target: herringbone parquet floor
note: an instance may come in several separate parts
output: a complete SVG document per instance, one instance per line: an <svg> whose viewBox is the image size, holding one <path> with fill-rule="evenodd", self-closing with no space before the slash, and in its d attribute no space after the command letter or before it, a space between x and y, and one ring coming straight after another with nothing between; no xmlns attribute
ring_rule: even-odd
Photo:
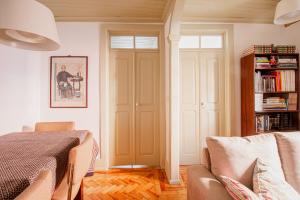
<svg viewBox="0 0 300 200"><path fill-rule="evenodd" d="M159 169L115 169L107 171L101 171L94 174L94 176L85 178L83 184L84 200L154 200L158 199L163 200L186 200L186 167L182 166L181 169L181 185L169 185L164 171Z"/></svg>

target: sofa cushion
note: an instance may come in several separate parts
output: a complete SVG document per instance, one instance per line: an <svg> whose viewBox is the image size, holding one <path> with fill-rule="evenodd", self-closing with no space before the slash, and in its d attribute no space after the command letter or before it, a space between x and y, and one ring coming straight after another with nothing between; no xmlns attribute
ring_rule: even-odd
<svg viewBox="0 0 300 200"><path fill-rule="evenodd" d="M224 176L220 176L219 178L223 184L224 184L225 188L232 198L234 200L260 200L256 194L248 188L239 182L231 178Z"/></svg>
<svg viewBox="0 0 300 200"><path fill-rule="evenodd" d="M293 187L289 184L288 184L284 178L278 176L274 171L272 167L265 164L262 160L258 159L257 160L256 165L254 170L253 179L253 184L254 192L262 199L272 199L293 200L299 200L300 196Z"/></svg>
<svg viewBox="0 0 300 200"><path fill-rule="evenodd" d="M240 182L252 190L253 184L252 179L254 168L257 158L261 158L267 164L275 168L274 169L280 177L284 177L278 152L275 136L272 134L261 134L263 135L251 136L242 138L240 137L207 137L207 143L211 160L211 169L212 173L216 176L224 175Z"/></svg>
<svg viewBox="0 0 300 200"><path fill-rule="evenodd" d="M300 132L294 132L292 133L279 133L274 136L276 136L279 150L280 157L281 159L283 171L287 182L294 187L294 189L298 191L299 194L300 192Z"/></svg>

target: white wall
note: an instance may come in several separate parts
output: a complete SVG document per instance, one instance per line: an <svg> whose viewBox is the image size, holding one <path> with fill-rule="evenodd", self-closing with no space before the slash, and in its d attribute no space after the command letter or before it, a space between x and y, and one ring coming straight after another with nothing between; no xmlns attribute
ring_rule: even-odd
<svg viewBox="0 0 300 200"><path fill-rule="evenodd" d="M23 125L32 125L39 119L40 111L39 107L40 99L40 95L39 91L40 85L39 73L40 63L40 53L27 51L13 48L2 45L0 45L0 96L0 135L2 135L10 132L21 131Z"/></svg>
<svg viewBox="0 0 300 200"><path fill-rule="evenodd" d="M269 24L234 24L234 73L234 78L235 82L234 87L234 98L236 102L233 103L235 112L235 119L231 119L235 122L236 127L233 127L233 135L240 135L241 121L241 106L240 69L240 60L243 51L252 45L257 44L268 44L281 45L279 44L287 45L285 44L297 45L297 50L299 53L300 47L300 22L287 28L280 26Z"/></svg>
<svg viewBox="0 0 300 200"><path fill-rule="evenodd" d="M78 22L66 23L61 22L57 23L59 35L62 45L58 51L46 53L43 53L40 77L41 82L40 95L41 93L40 116L40 121L75 121L77 129L89 129L93 134L95 139L99 142L100 137L99 134L99 114L99 64L100 32L100 24L95 22L87 23L76 23ZM79 56L88 56L88 108L50 108L49 92L50 86L50 56L68 56L66 55Z"/></svg>

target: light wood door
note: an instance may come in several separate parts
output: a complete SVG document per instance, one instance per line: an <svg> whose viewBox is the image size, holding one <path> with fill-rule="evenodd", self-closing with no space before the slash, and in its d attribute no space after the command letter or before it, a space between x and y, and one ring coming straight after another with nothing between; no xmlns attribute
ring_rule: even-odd
<svg viewBox="0 0 300 200"><path fill-rule="evenodd" d="M111 96L112 104L111 131L111 156L110 160L111 166L122 165L134 165L134 164L155 166L159 165L159 105L159 53L153 52L116 51L111 51L111 58L110 83L112 87Z"/></svg>
<svg viewBox="0 0 300 200"><path fill-rule="evenodd" d="M136 157L135 164L155 166L159 166L159 114L159 105L158 107L159 99L159 53L153 53L147 52L145 53L136 53L136 70L135 74L136 78L135 89L136 87L135 96L136 101L135 122L135 155Z"/></svg>
<svg viewBox="0 0 300 200"><path fill-rule="evenodd" d="M203 148L206 146L205 138L208 136L217 135L221 135L224 130L224 69L223 52L220 52L211 50L210 52L186 51L182 51L180 54L181 80L181 137L180 164L199 164Z"/></svg>

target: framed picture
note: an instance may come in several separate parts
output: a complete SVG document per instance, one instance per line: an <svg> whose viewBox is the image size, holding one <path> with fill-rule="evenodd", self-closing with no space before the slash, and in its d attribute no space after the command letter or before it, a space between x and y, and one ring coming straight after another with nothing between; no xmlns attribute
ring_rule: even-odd
<svg viewBox="0 0 300 200"><path fill-rule="evenodd" d="M50 59L50 108L87 108L88 104L88 56L52 56Z"/></svg>

